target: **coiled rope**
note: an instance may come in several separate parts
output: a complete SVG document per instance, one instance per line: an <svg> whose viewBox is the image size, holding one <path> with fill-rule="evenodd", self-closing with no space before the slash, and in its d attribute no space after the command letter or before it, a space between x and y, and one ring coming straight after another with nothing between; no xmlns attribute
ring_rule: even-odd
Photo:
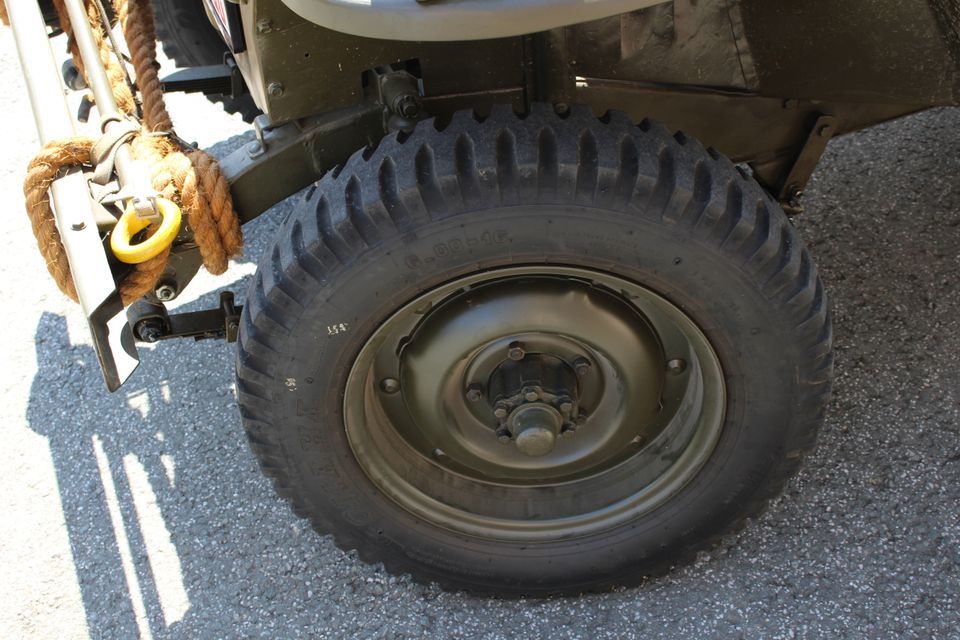
<svg viewBox="0 0 960 640"><path fill-rule="evenodd" d="M166 109L158 73L154 16L149 0L112 0L113 9L127 44L142 108L139 131L130 138L130 149L134 158L148 166L152 184L158 195L178 204L191 228L206 269L215 275L226 271L229 259L241 254L243 242L238 216L234 210L228 184L215 159L203 151L182 144L172 133L172 122ZM61 290L74 301L78 299L66 254L55 221L48 193L52 182L68 171L90 167L93 163L92 154L96 139L78 136L47 143L29 164L24 186L27 212L41 253L46 261L49 272ZM86 12L119 109L131 118L137 115L138 102L127 83L122 63L110 46L98 8L92 0L85 0ZM168 246L161 254L135 265L117 286L124 305L129 305L154 289L165 268L170 251ZM54 0L61 26L69 37L68 46L78 69L87 76L74 40L71 25L62 0ZM5 8L0 0L0 17L5 17Z"/></svg>

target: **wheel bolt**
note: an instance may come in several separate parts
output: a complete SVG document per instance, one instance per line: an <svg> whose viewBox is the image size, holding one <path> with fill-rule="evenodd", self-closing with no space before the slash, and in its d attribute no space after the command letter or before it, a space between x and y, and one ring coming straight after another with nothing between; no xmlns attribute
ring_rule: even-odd
<svg viewBox="0 0 960 640"><path fill-rule="evenodd" d="M566 423L562 428L560 433L561 437L569 438L575 435L576 425L572 423Z"/></svg>
<svg viewBox="0 0 960 640"><path fill-rule="evenodd" d="M494 416L499 419L503 419L507 417L508 411L505 405L501 404L495 408L494 412Z"/></svg>
<svg viewBox="0 0 960 640"><path fill-rule="evenodd" d="M483 387L478 383L474 383L469 386L467 390L466 395L467 399L472 402L477 402L483 398Z"/></svg>
<svg viewBox="0 0 960 640"><path fill-rule="evenodd" d="M685 371L686 367L686 362L682 359L673 359L667 362L667 369L669 373L674 374L679 374Z"/></svg>
<svg viewBox="0 0 960 640"><path fill-rule="evenodd" d="M573 404L570 402L563 402L560 406L560 411L564 413L568 413L572 411L573 409Z"/></svg>
<svg viewBox="0 0 960 640"><path fill-rule="evenodd" d="M508 356L511 360L516 361L522 360L525 356L525 351L521 342L513 342L509 344L508 352Z"/></svg>
<svg viewBox="0 0 960 640"><path fill-rule="evenodd" d="M586 376L589 372L591 368L591 364L589 360L583 357L580 357L575 360L573 364L575 372L578 376L582 377Z"/></svg>
<svg viewBox="0 0 960 640"><path fill-rule="evenodd" d="M529 402L534 402L538 400L540 396L536 390L532 389L527 389L524 394L524 399Z"/></svg>
<svg viewBox="0 0 960 640"><path fill-rule="evenodd" d="M399 381L393 378L384 378L380 383L380 387L383 392L390 394L394 394L398 392L400 388L400 384Z"/></svg>
<svg viewBox="0 0 960 640"><path fill-rule="evenodd" d="M507 444L511 442L512 439L509 430L505 429L499 429L497 432L497 437L499 442L503 444Z"/></svg>

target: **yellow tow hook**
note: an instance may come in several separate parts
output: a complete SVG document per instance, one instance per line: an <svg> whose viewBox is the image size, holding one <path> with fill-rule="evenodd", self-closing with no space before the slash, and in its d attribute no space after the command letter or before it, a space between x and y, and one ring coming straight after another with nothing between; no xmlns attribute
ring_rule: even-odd
<svg viewBox="0 0 960 640"><path fill-rule="evenodd" d="M149 237L136 244L131 244L132 237L150 225L152 220L140 217L135 210L132 202L127 205L111 234L110 246L117 259L124 263L135 264L144 262L160 254L172 244L180 229L182 216L180 208L174 203L164 198L155 198L155 204L161 218L158 229Z"/></svg>

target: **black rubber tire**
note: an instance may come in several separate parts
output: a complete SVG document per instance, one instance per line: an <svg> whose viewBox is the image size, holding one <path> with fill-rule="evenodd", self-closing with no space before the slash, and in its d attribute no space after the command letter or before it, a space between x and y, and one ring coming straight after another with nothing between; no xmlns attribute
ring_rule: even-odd
<svg viewBox="0 0 960 640"><path fill-rule="evenodd" d="M179 67L188 67L221 64L228 49L217 29L211 25L201 0L152 0L156 19L156 31L165 55ZM226 112L239 115L247 122L252 122L261 112L254 102L251 95L247 94L237 98L221 95L211 95L207 96L210 101L220 103Z"/></svg>
<svg viewBox="0 0 960 640"><path fill-rule="evenodd" d="M357 550L361 558L442 586L499 594L539 595L600 590L666 571L738 528L780 492L814 442L829 395L832 370L831 326L823 289L812 260L787 217L757 183L716 152L650 121L636 125L615 112L599 119L583 108L561 117L540 104L526 118L498 108L484 121L462 112L439 132L432 121L421 122L409 137L393 134L373 150L359 152L309 191L302 206L286 220L272 249L265 254L249 289L241 327L237 367L241 414L252 448L280 494L320 532L332 534L340 547ZM611 271L665 295L699 324L721 359L727 388L727 412L719 443L699 474L664 505L626 525L590 538L525 546L473 539L431 525L402 510L373 486L353 457L342 423L343 390L352 362L368 335L394 310L423 291L480 269L545 261ZM348 328L331 336L328 326Z"/></svg>

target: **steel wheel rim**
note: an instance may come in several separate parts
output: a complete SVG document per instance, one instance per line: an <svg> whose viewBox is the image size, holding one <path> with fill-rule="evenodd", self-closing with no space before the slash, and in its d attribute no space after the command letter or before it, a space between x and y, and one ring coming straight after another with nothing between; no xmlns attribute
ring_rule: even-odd
<svg viewBox="0 0 960 640"><path fill-rule="evenodd" d="M453 531L492 540L532 542L576 538L620 525L662 505L701 469L719 438L725 411L725 389L720 361L705 335L687 315L661 295L618 276L582 268L540 265L492 270L457 279L411 300L381 324L361 349L348 376L344 397L344 425L352 453L371 482L399 506L431 523ZM489 411L468 393L473 382L494 380L508 358L506 354L512 344L533 345L530 357L567 364L585 356L592 370L576 380L584 418L571 437L558 439L549 453L532 457L518 452L519 445L499 443L492 398L485 398ZM539 398L553 397L544 390Z"/></svg>

